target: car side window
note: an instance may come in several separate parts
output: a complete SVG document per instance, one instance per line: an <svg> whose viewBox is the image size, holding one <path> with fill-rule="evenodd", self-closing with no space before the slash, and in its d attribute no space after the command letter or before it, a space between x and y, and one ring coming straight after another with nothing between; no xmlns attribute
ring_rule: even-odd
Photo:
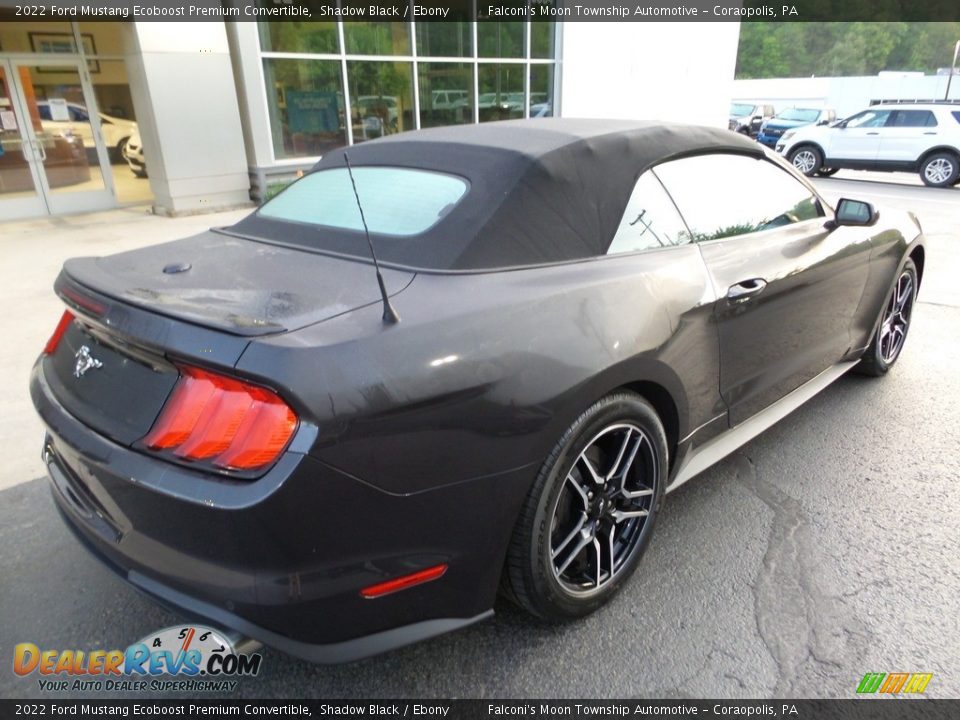
<svg viewBox="0 0 960 720"><path fill-rule="evenodd" d="M660 182L649 170L639 178L629 200L617 231L607 251L608 255L672 246L689 243L690 239L686 226Z"/></svg>
<svg viewBox="0 0 960 720"><path fill-rule="evenodd" d="M700 242L753 233L821 217L824 213L816 195L785 169L767 160L741 155L717 153L680 159L657 166L653 169L673 199L690 229L693 241Z"/></svg>
<svg viewBox="0 0 960 720"><path fill-rule="evenodd" d="M850 128L872 128L883 127L887 122L890 115L890 110L867 110L850 117L845 123L845 127Z"/></svg>
<svg viewBox="0 0 960 720"><path fill-rule="evenodd" d="M933 127L937 126L937 122L933 112L926 110L898 110L893 112L893 115L888 125L892 127Z"/></svg>
<svg viewBox="0 0 960 720"><path fill-rule="evenodd" d="M50 121L52 116L50 110L49 105L37 103L37 111L40 118L42 120Z"/></svg>

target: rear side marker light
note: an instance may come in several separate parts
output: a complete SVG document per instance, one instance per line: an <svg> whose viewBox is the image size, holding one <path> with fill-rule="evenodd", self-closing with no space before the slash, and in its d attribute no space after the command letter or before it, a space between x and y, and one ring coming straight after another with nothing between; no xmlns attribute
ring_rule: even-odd
<svg viewBox="0 0 960 720"><path fill-rule="evenodd" d="M364 588L360 592L361 596L367 599L374 599L418 585L438 579L443 576L448 568L448 564L440 564L435 566Z"/></svg>
<svg viewBox="0 0 960 720"><path fill-rule="evenodd" d="M44 349L44 354L50 354L54 353L59 343L75 316L67 309L61 317L53 333L49 339Z"/></svg>
<svg viewBox="0 0 960 720"><path fill-rule="evenodd" d="M254 470L268 465L277 459L288 443L297 426L297 417L291 408L272 391L212 372L190 367L180 367L181 376L154 426L142 442L151 450L171 453L179 459L190 461L205 461L220 469L231 470Z"/></svg>

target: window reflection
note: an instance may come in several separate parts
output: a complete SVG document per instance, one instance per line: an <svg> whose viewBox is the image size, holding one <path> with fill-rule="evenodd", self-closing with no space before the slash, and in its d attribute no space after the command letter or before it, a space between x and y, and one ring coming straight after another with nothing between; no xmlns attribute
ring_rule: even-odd
<svg viewBox="0 0 960 720"><path fill-rule="evenodd" d="M419 70L420 114L421 127L429 127L473 123L473 73L472 64L464 63L440 63L420 62L418 66Z"/></svg>
<svg viewBox="0 0 960 720"><path fill-rule="evenodd" d="M477 23L477 31L478 53L479 57L500 58L525 58L524 36L525 32L525 25L523 21L517 22L482 21Z"/></svg>
<svg viewBox="0 0 960 720"><path fill-rule="evenodd" d="M731 154L712 154L682 159L658 165L654 171L666 187L690 228L694 240L698 242L758 232L815 218L824 215L810 190L785 170L766 160Z"/></svg>
<svg viewBox="0 0 960 720"><path fill-rule="evenodd" d="M674 205L653 173L648 171L639 179L629 200L617 231L607 253L614 254L685 244L690 242L690 236Z"/></svg>
<svg viewBox="0 0 960 720"><path fill-rule="evenodd" d="M310 53L320 54L340 52L336 22L314 22L286 21L284 22L267 22L259 23L259 31L261 50L265 52Z"/></svg>
<svg viewBox="0 0 960 720"><path fill-rule="evenodd" d="M299 60L266 58L263 62L275 156L279 158L321 155L329 150L346 144L341 68L339 61Z"/></svg>
<svg viewBox="0 0 960 720"><path fill-rule="evenodd" d="M531 22L530 51L530 57L536 59L553 59L556 53L555 48L555 21L549 20L537 20ZM546 3L538 3L538 5L545 5L556 6L556 0L552 0L552 2Z"/></svg>
<svg viewBox="0 0 960 720"><path fill-rule="evenodd" d="M357 143L414 128L413 113L412 63L399 62L395 63L362 61L348 62L348 81L351 93L351 114L353 126L353 141Z"/></svg>
<svg viewBox="0 0 960 720"><path fill-rule="evenodd" d="M550 117L554 115L552 102L554 95L553 89L555 69L553 65L538 64L531 65L530 72L529 117Z"/></svg>
<svg viewBox="0 0 960 720"><path fill-rule="evenodd" d="M523 64L499 63L497 64L484 64L479 67L479 94L477 103L480 122L522 118L524 114L525 95L524 90L524 75L527 67Z"/></svg>
<svg viewBox="0 0 960 720"><path fill-rule="evenodd" d="M411 55L410 36L410 27L408 23L394 22L352 22L344 22L344 34L345 50L347 54L370 55Z"/></svg>
<svg viewBox="0 0 960 720"><path fill-rule="evenodd" d="M556 59L555 21L470 22L467 13L439 22L417 22L414 34L410 22L260 22L258 28L275 159L315 157L333 148L346 145L351 136L355 143L421 127L430 127L488 121L553 115L555 63L539 61ZM274 53L304 54L299 58L275 57ZM527 34L534 63L527 59ZM414 79L414 48L419 59Z"/></svg>
<svg viewBox="0 0 960 720"><path fill-rule="evenodd" d="M416 27L417 51L420 57L471 57L473 53L472 46L472 34L470 22L419 22Z"/></svg>
<svg viewBox="0 0 960 720"><path fill-rule="evenodd" d="M857 114L848 119L845 123L845 127L850 128L868 128L883 127L886 123L891 111L881 110L869 110Z"/></svg>

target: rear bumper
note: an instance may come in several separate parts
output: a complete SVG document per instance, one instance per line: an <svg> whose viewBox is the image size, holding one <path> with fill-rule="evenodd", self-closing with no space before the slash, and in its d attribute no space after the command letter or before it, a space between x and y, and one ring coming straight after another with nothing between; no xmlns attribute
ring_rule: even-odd
<svg viewBox="0 0 960 720"><path fill-rule="evenodd" d="M491 615L507 541L525 488L524 473L512 472L407 496L390 495L298 452L288 452L263 478L248 482L226 482L148 457L99 436L63 410L44 378L43 363L36 363L31 380L32 399L48 429L44 452L55 501L68 526L97 557L138 589L187 616L248 636L295 656L317 662L343 662L365 657L475 623ZM363 587L439 563L448 563L449 570L441 579L373 600L359 596Z"/></svg>
<svg viewBox="0 0 960 720"><path fill-rule="evenodd" d="M111 570L154 601L186 619L207 625L234 631L242 636L254 639L288 654L312 662L330 664L349 662L378 654L468 626L493 616L492 608L471 618L448 618L427 620L336 643L312 644L284 636L255 624L236 614L173 589L134 570L128 570L112 561L103 551L103 547L90 539L76 523L73 516L63 505L63 497L53 488L53 493L59 512L65 523L82 545Z"/></svg>

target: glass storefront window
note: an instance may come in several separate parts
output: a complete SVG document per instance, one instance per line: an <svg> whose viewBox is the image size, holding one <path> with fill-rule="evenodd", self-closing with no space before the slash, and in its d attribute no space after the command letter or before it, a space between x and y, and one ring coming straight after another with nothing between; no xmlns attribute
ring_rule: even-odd
<svg viewBox="0 0 960 720"><path fill-rule="evenodd" d="M413 115L414 109L413 96L412 63L401 62L351 61L347 66L353 128L353 139L355 143L415 128Z"/></svg>
<svg viewBox="0 0 960 720"><path fill-rule="evenodd" d="M473 105L474 92L473 85L473 63L447 63L419 62L418 67L419 71L420 119L421 127L430 127L472 123L474 118Z"/></svg>
<svg viewBox="0 0 960 720"><path fill-rule="evenodd" d="M408 23L379 22L351 22L344 23L344 41L346 46L345 50L347 54L364 55L410 55L412 51L410 43L410 27Z"/></svg>
<svg viewBox="0 0 960 720"><path fill-rule="evenodd" d="M524 117L525 96L524 91L524 76L527 65L501 63L497 64L480 64L478 76L479 84L478 106L480 122L513 119Z"/></svg>
<svg viewBox="0 0 960 720"><path fill-rule="evenodd" d="M535 64L530 67L529 104L529 117L553 117L554 80L555 66L551 64Z"/></svg>
<svg viewBox="0 0 960 720"><path fill-rule="evenodd" d="M333 60L300 60L265 58L263 62L275 158L319 156L331 149L346 145L342 79L340 62Z"/></svg>
<svg viewBox="0 0 960 720"><path fill-rule="evenodd" d="M536 21L531 23L530 44L530 57L536 59L554 59L556 55L555 40L556 34L555 21Z"/></svg>
<svg viewBox="0 0 960 720"><path fill-rule="evenodd" d="M552 116L555 112L554 87L557 23L549 19L473 22L463 13L445 22L387 22L261 23L258 27L275 159L314 158L332 148L418 128L530 117ZM297 59L273 54L301 54ZM526 7L529 0L515 0L517 5Z"/></svg>
<svg viewBox="0 0 960 720"><path fill-rule="evenodd" d="M417 52L420 57L473 57L471 26L469 22L420 22L416 27Z"/></svg>
<svg viewBox="0 0 960 720"><path fill-rule="evenodd" d="M335 22L297 22L269 22L259 23L259 31L261 50L265 52L328 54L339 54L338 30Z"/></svg>
<svg viewBox="0 0 960 720"><path fill-rule="evenodd" d="M477 22L477 30L478 56L486 58L525 58L524 40L525 32L525 23L521 21L499 22Z"/></svg>

